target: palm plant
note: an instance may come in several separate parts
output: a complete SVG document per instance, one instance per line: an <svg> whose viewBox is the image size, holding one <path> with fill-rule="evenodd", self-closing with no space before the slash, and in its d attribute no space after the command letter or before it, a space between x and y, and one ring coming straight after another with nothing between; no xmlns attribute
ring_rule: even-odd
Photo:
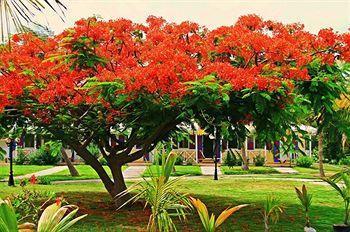
<svg viewBox="0 0 350 232"><path fill-rule="evenodd" d="M181 177L173 179L169 179L176 160L176 154L170 153L162 164L158 174L151 173L151 178L149 179L144 178L142 182L137 183L133 185L127 190L118 195L117 197L125 197L130 192L136 192L136 194L123 204L120 208L132 202L138 201L142 199L145 200L145 207L149 205L151 208L151 213L148 224L147 230L152 232L159 231L176 231L175 225L172 219L174 216L182 220L186 219L187 210L192 207L186 195L187 194L182 194L176 191L176 186Z"/></svg>
<svg viewBox="0 0 350 232"><path fill-rule="evenodd" d="M310 227L310 220L309 211L311 206L312 200L312 195L307 192L307 189L305 185L303 185L301 190L299 190L296 186L295 189L296 193L299 200L304 209L306 221L305 227Z"/></svg>
<svg viewBox="0 0 350 232"><path fill-rule="evenodd" d="M77 222L88 215L84 215L74 218L74 217L79 209L76 205L67 205L62 207L60 200L53 204L47 207L43 212L40 218L38 223L37 230L34 230L35 226L31 223L27 223L20 225L18 225L15 212L11 205L8 201L4 201L0 200L0 231L3 232L31 231L44 232L62 232L66 231ZM71 211L68 214L68 210L73 210Z"/></svg>
<svg viewBox="0 0 350 232"><path fill-rule="evenodd" d="M216 220L215 219L215 215L213 214L209 215L206 205L201 201L197 199L190 197L190 200L193 206L196 208L199 215L205 232L215 232L218 227L222 225L224 221L234 213L247 205L239 205L225 210L218 216Z"/></svg>
<svg viewBox="0 0 350 232"><path fill-rule="evenodd" d="M336 178L324 178L322 179L335 189L342 198L343 198L345 211L344 222L345 225L349 225L349 216L350 212L349 208L350 202L350 177L348 173L347 173L344 172L334 176ZM337 184L338 180L341 180L343 183L340 185Z"/></svg>
<svg viewBox="0 0 350 232"><path fill-rule="evenodd" d="M10 34L14 32L21 32L25 31L25 23L33 23L38 25L34 20L35 13L44 11L43 10L47 7L51 8L52 10L60 15L64 15L64 11L66 10L66 6L64 5L62 0L0 0L0 19L1 41L4 42L7 35L8 38Z"/></svg>
<svg viewBox="0 0 350 232"><path fill-rule="evenodd" d="M280 216L284 211L285 208L283 204L280 203L279 199L272 195L267 197L265 202L262 214L263 214L264 224L265 232L269 232L270 230L270 222L274 223L274 224L278 222Z"/></svg>

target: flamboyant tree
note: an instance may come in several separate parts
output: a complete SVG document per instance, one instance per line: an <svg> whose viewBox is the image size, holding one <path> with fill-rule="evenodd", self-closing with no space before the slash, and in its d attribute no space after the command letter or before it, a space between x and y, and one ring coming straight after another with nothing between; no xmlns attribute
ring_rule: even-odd
<svg viewBox="0 0 350 232"><path fill-rule="evenodd" d="M198 120L202 126L211 129L219 127L227 134L239 133L245 135L244 125L252 122L258 131L268 132L261 135L266 138L273 139L286 134L286 129L295 123L295 103L299 103L299 97L293 94L294 81L310 80L306 66L315 59L330 62L324 54L325 46L314 46L318 37L303 30L302 24L285 25L277 22L265 21L254 15L242 16L235 25L217 28L211 31L194 23L184 22L179 24L169 23L160 18L149 17L146 24L137 24L125 19L102 21L92 18L78 21L75 26L54 37L43 40L30 34L14 35L9 46L1 47L0 58L0 109L6 109L0 119L6 120L8 109L14 109L20 117L16 120L24 121L44 129L72 148L96 171L112 197L126 189L121 170L122 165L138 159L155 147L159 141L167 140L185 124L190 125L194 120ZM98 145L111 170L113 178L109 177L99 161L86 148L91 142ZM338 48L343 52L348 52L346 42Z"/></svg>

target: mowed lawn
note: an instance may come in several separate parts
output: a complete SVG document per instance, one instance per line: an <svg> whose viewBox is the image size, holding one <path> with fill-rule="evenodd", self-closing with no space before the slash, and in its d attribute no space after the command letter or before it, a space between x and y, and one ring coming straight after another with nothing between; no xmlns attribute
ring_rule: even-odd
<svg viewBox="0 0 350 232"><path fill-rule="evenodd" d="M220 231L234 231L251 232L263 231L263 226L261 214L261 208L267 196L274 193L286 206L286 212L281 218L279 223L273 227L273 231L284 231L288 232L303 231L304 217L295 195L294 186L301 186L302 182L287 181L278 179L274 180L259 180L252 178L247 178L243 180L238 180L227 176L222 178L218 181L214 181L211 177L203 177L183 178L179 183L177 189L194 197L199 198L208 205L209 211L213 212L217 215L223 210L228 207L240 204L249 204L249 206L240 210L227 220L222 226ZM127 208L116 211L113 206L111 199L104 189L102 184L98 183L84 184L44 185L27 186L33 188L41 190L48 190L56 192L59 196L63 195L67 199L69 203L78 205L80 208L80 213L86 213L90 215L75 226L71 231L114 231L145 231L150 212L149 208L143 209L143 205L139 204L133 205ZM343 216L343 205L341 199L330 187L326 186L307 183L308 191L313 194L313 204L311 210L311 220L314 227L319 231L332 231L332 224L342 222ZM203 231L200 226L200 219L195 213L189 215L187 221L183 222L176 220L178 231ZM5 197L11 193L16 193L20 191L20 187L11 188L4 183L0 183L0 197Z"/></svg>
<svg viewBox="0 0 350 232"><path fill-rule="evenodd" d="M67 169L47 176L47 179L48 177L51 181L55 181L74 180L82 180L95 179L99 179L99 178L98 174L94 171L92 167L88 165L75 165L76 168L79 173L79 176L75 177L71 176L69 170ZM108 166L104 166L104 168L110 177L112 177L111 171L110 170ZM128 167L123 165L122 170L124 170Z"/></svg>
<svg viewBox="0 0 350 232"><path fill-rule="evenodd" d="M54 167L52 166L47 166L29 165L15 165L14 164L13 169L14 176L19 176L28 174L33 173L47 169ZM0 180L1 180L8 177L9 175L9 170L10 168L8 164L0 164Z"/></svg>
<svg viewBox="0 0 350 232"><path fill-rule="evenodd" d="M171 175L174 176L181 176L185 175L192 176L197 176L202 174L200 166L192 165L194 166L188 165L189 166L176 165ZM157 175L161 170L161 166L155 165L150 165L152 166L148 166L142 176L144 177L148 177L152 175Z"/></svg>

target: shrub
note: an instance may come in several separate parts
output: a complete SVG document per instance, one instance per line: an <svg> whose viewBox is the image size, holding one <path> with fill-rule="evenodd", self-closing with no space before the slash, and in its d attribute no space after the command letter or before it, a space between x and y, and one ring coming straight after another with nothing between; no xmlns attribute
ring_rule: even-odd
<svg viewBox="0 0 350 232"><path fill-rule="evenodd" d="M99 162L103 165L108 165L108 163L106 159L105 158L101 156L99 159Z"/></svg>
<svg viewBox="0 0 350 232"><path fill-rule="evenodd" d="M55 153L51 151L50 146L46 145L45 145L41 147L40 148L29 155L29 164L34 165L55 165L59 163L61 159L61 154Z"/></svg>
<svg viewBox="0 0 350 232"><path fill-rule="evenodd" d="M182 155L178 155L180 156L177 156L175 163L175 165L183 165L184 161L184 157Z"/></svg>
<svg viewBox="0 0 350 232"><path fill-rule="evenodd" d="M339 164L342 165L350 165L350 157L348 156L346 157L344 157L340 159Z"/></svg>
<svg viewBox="0 0 350 232"><path fill-rule="evenodd" d="M191 166L195 165L196 163L196 161L192 158L188 158L186 161L186 165Z"/></svg>
<svg viewBox="0 0 350 232"><path fill-rule="evenodd" d="M42 192L34 190L23 189L22 192L10 196L9 199L16 213L17 220L20 222L28 222L26 221L32 222L36 222L41 211L43 202L48 202L54 199L55 195L55 193L51 192Z"/></svg>
<svg viewBox="0 0 350 232"><path fill-rule="evenodd" d="M242 160L240 156L235 154L234 154L232 150L228 150L226 157L224 159L224 165L229 166L227 167L231 168L235 166L241 166L242 164Z"/></svg>
<svg viewBox="0 0 350 232"><path fill-rule="evenodd" d="M45 185L51 185L51 179L47 176L39 176L38 179L38 184Z"/></svg>
<svg viewBox="0 0 350 232"><path fill-rule="evenodd" d="M314 162L312 158L307 156L301 156L297 158L296 161L296 165L299 167L310 168L313 164Z"/></svg>
<svg viewBox="0 0 350 232"><path fill-rule="evenodd" d="M22 165L30 163L29 162L29 156L25 153L23 149L17 149L17 155L14 160L14 163L18 165Z"/></svg>
<svg viewBox="0 0 350 232"><path fill-rule="evenodd" d="M256 156L253 158L254 165L257 166L264 166L265 162L265 157L260 154Z"/></svg>

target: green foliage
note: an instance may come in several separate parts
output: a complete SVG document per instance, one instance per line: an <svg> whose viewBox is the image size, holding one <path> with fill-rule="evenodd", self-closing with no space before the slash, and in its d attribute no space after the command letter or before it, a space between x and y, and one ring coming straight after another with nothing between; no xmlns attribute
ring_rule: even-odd
<svg viewBox="0 0 350 232"><path fill-rule="evenodd" d="M44 205L50 201L55 198L55 193L51 192L45 192L33 190L30 190L23 188L20 193L11 195L9 199L16 213L16 217L18 222L22 223L23 222L30 222L35 223L38 219Z"/></svg>
<svg viewBox="0 0 350 232"><path fill-rule="evenodd" d="M271 195L267 197L265 202L263 206L263 213L262 211L263 216L265 231L265 232L269 232L270 230L270 224L271 222L275 224L278 222L280 215L284 212L285 208L284 206L277 197Z"/></svg>
<svg viewBox="0 0 350 232"><path fill-rule="evenodd" d="M0 162L2 159L3 161L6 155L6 151L2 148L0 146Z"/></svg>
<svg viewBox="0 0 350 232"><path fill-rule="evenodd" d="M40 176L36 179L38 180L38 184L45 185L51 185L51 178L47 176Z"/></svg>
<svg viewBox="0 0 350 232"><path fill-rule="evenodd" d="M340 165L350 165L350 157L348 156L341 158L339 162Z"/></svg>
<svg viewBox="0 0 350 232"><path fill-rule="evenodd" d="M0 199L0 231L3 232L14 232L18 231L18 226L14 209L12 207L8 201L4 201Z"/></svg>
<svg viewBox="0 0 350 232"><path fill-rule="evenodd" d="M195 161L193 158L188 158L187 160L186 158L186 163L185 161L186 165L190 166L197 165L196 159Z"/></svg>
<svg viewBox="0 0 350 232"><path fill-rule="evenodd" d="M224 159L224 165L229 166L227 167L231 168L235 166L241 166L242 164L242 160L240 156L238 154L238 158L237 156L230 148L227 152L227 154L225 158Z"/></svg>
<svg viewBox="0 0 350 232"><path fill-rule="evenodd" d="M265 164L265 157L263 156L259 153L258 155L253 158L254 165L257 166L264 166Z"/></svg>
<svg viewBox="0 0 350 232"><path fill-rule="evenodd" d="M148 231L163 231L167 232L172 231L176 231L175 225L172 219L174 216L180 219L185 219L187 209L190 208L190 203L185 194L181 193L176 190L176 186L180 178L176 178L171 180L169 179L176 160L176 156L173 152L168 155L164 154L163 157L162 165L158 171L160 173L152 175L150 179L144 179L144 181L134 184L126 191L119 195L120 198L128 194L128 192L135 192L136 194L127 201L122 207L129 203L138 201L142 199L146 202L145 206L150 205L152 212L149 219L148 227Z"/></svg>
<svg viewBox="0 0 350 232"><path fill-rule="evenodd" d="M92 143L88 145L87 149L95 158L99 158L100 156L100 152L99 147L95 144Z"/></svg>
<svg viewBox="0 0 350 232"><path fill-rule="evenodd" d="M54 142L52 141L44 144L38 149L33 152L29 155L29 164L34 165L54 165L58 164L61 160L61 150L62 144L58 142Z"/></svg>
<svg viewBox="0 0 350 232"><path fill-rule="evenodd" d="M307 192L307 189L305 185L303 185L301 190L299 190L296 186L295 189L296 193L299 200L304 210L305 214L306 223L305 225L306 227L310 227L310 218L309 213L312 201L312 195Z"/></svg>
<svg viewBox="0 0 350 232"><path fill-rule="evenodd" d="M18 165L22 165L29 164L29 156L25 153L23 149L19 148L17 150L17 155L14 160L14 163Z"/></svg>
<svg viewBox="0 0 350 232"><path fill-rule="evenodd" d="M175 165L183 165L184 163L184 157L181 155L180 155L176 157Z"/></svg>
<svg viewBox="0 0 350 232"><path fill-rule="evenodd" d="M312 158L308 156L300 156L294 161L296 161L296 165L299 167L310 168L312 166L314 162Z"/></svg>
<svg viewBox="0 0 350 232"><path fill-rule="evenodd" d="M349 224L349 219L350 211L349 207L350 203L350 178L349 173L343 172L337 174L332 178L323 178L324 181L328 183L331 187L333 187L342 198L344 203L345 212L344 213L344 224L347 225ZM336 183L340 180L343 182L340 184Z"/></svg>

